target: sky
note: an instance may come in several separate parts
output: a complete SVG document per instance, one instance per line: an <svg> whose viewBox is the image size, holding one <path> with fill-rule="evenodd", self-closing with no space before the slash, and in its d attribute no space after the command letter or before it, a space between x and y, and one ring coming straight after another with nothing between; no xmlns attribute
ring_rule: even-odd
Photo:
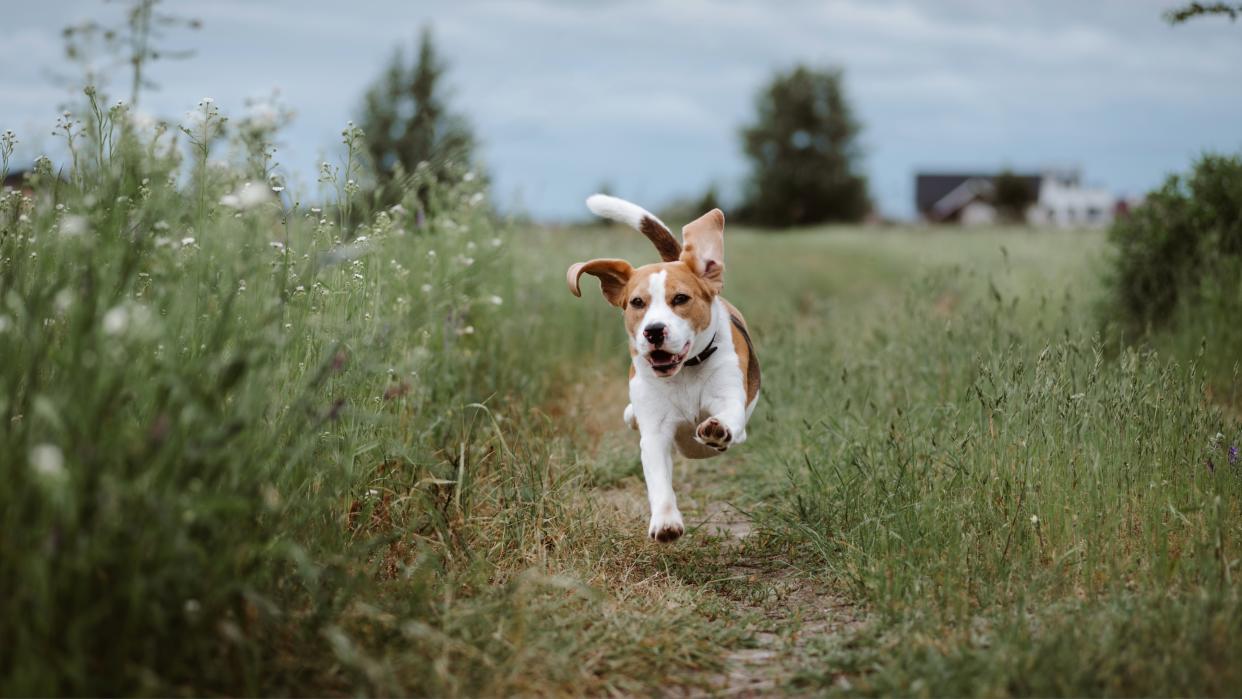
<svg viewBox="0 0 1242 699"><path fill-rule="evenodd" d="M276 155L294 182L314 184L318 161L340 159L339 132L357 112L362 93L400 44L410 51L422 25L430 23L449 66L450 102L473 123L499 206L551 221L581 218L584 198L606 181L615 193L653 208L717 184L728 197L739 194L747 168L738 132L753 117L756 94L773 73L802 63L843 68L849 97L862 124L863 169L881 213L902 219L914 216L913 178L921 170L1081 168L1085 182L1125 196L1140 195L1205 151L1242 151L1242 23L1209 17L1171 28L1160 15L1178 2L1167 0L943 0L935 2L755 0L712 1L430 0L210 0L167 0L165 10L203 20L201 31L173 30L163 41L168 49L194 49L191 59L156 62L152 74L160 89L144 94L140 108L160 118L179 119L203 97L211 97L226 114L242 116L247 98L263 98L279 88L281 101L296 113ZM21 158L56 152L49 132L69 92L53 76L73 74L64 57L61 28L87 18L115 22L124 5L100 0L54 0L8 7L0 35L6 58L0 74L0 128L19 132ZM124 75L114 81L118 94L128 93Z"/></svg>

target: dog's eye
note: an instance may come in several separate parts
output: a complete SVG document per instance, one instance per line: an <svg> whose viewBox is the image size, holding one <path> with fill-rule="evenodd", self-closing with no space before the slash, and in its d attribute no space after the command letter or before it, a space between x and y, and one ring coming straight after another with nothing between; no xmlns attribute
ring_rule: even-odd
<svg viewBox="0 0 1242 699"><path fill-rule="evenodd" d="M629 305L634 308L641 309L646 305L640 297L635 297L629 301Z"/></svg>
<svg viewBox="0 0 1242 699"><path fill-rule="evenodd" d="M686 303L690 301L690 298L687 294L679 293L674 296L671 302L671 306L678 306Z"/></svg>

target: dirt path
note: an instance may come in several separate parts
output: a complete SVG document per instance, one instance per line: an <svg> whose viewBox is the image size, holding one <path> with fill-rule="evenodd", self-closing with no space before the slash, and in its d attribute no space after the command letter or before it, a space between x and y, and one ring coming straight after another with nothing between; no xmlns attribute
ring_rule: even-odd
<svg viewBox="0 0 1242 699"><path fill-rule="evenodd" d="M837 591L829 588L769 549L749 516L722 496L737 483L712 479L711 462L679 463L678 497L687 526L687 535L680 541L667 546L713 547L722 571L704 586L712 597L728 609L728 622L743 626L742 644L722 649L722 670L668 680L670 695L692 697L715 696L740 697L764 696L779 691L797 691L796 678L800 670L813 664L817 655L845 632L859 628L864 623L864 612ZM648 515L642 480L630 479L623 487L604 489L599 493L602 503L638 531L642 529ZM716 611L717 605L703 605Z"/></svg>
<svg viewBox="0 0 1242 699"><path fill-rule="evenodd" d="M713 696L750 697L797 689L795 681L799 670L814 666L817 655L848 631L863 625L864 613L843 595L792 564L757 527L745 510L756 498L748 489L760 464L747 455L745 445L737 453L702 461L677 460L674 483L688 534L674 544L648 544L654 547L697 547L703 553L705 582L690 583L677 579L679 585L696 587L707 599L702 612L716 618L722 608L726 612L718 622L740 626L739 642L733 647L721 647L720 669L666 678L661 683L671 696ZM624 378L607 376L601 372L571 389L572 416L587 434L592 463L602 470L591 494L605 519L641 537L649 515L637 452L637 434L622 426L617 399L625 396Z"/></svg>
<svg viewBox="0 0 1242 699"><path fill-rule="evenodd" d="M831 638L862 626L864 618L861 610L838 593L764 550L750 518L730 503L711 498L714 487L701 483L683 483L681 501L688 531L687 537L671 546L714 546L727 561L724 574L710 584L713 594L728 606L732 623L744 625L744 642L735 648L722 648L724 670L694 677L670 678L674 696L700 697L709 696L750 697L797 689L794 683L799 670L808 666ZM628 487L603 491L604 500L620 514L641 526L647 516L645 496L637 483Z"/></svg>

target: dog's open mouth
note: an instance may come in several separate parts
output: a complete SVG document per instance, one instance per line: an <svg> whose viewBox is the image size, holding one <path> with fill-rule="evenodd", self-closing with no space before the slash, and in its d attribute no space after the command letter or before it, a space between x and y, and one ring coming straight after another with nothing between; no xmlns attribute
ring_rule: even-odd
<svg viewBox="0 0 1242 699"><path fill-rule="evenodd" d="M663 350L657 349L653 350L646 355L647 360L657 375L664 377L670 376L677 371L686 358L689 351L689 344L680 353L676 354Z"/></svg>

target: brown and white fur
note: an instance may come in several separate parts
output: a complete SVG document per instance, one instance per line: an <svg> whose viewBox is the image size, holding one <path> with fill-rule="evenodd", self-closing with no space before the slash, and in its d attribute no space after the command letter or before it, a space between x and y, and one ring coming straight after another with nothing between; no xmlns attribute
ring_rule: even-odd
<svg viewBox="0 0 1242 699"><path fill-rule="evenodd" d="M740 312L720 295L724 279L723 236L725 215L716 208L682 228L684 245L677 242L664 222L635 204L599 193L587 199L588 208L598 215L628 224L648 236L664 261L635 268L621 259L596 259L571 265L566 276L572 294L582 296L579 285L582 274L597 276L607 302L623 310L632 359L629 384L630 402L622 413L626 424L640 432L640 451L651 511L648 535L659 541L674 541L684 533L684 524L672 485L673 449L690 458L709 458L746 441L746 426L758 398L761 375L747 326Z"/></svg>

